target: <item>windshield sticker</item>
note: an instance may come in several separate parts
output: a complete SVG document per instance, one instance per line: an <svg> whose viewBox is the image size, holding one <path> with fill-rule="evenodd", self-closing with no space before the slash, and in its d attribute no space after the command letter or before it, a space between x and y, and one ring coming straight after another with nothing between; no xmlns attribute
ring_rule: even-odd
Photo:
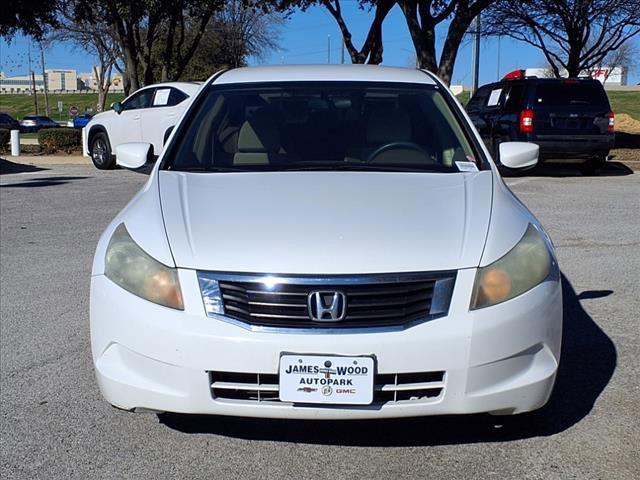
<svg viewBox="0 0 640 480"><path fill-rule="evenodd" d="M457 167L460 172L477 172L478 170L477 166L474 162L468 161L470 162L462 161L456 161L455 163Z"/></svg>

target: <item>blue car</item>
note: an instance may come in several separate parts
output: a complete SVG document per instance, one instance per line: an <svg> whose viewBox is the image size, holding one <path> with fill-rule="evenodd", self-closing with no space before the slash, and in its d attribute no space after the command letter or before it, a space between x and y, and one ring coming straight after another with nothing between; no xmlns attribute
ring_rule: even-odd
<svg viewBox="0 0 640 480"><path fill-rule="evenodd" d="M47 128L57 128L61 126L58 123L46 116L40 115L30 115L24 117L20 122L20 133L33 133L37 132L42 129Z"/></svg>
<svg viewBox="0 0 640 480"><path fill-rule="evenodd" d="M79 115L75 116L72 121L72 127L80 129L85 127L88 123L92 117L94 115L86 113L88 114Z"/></svg>

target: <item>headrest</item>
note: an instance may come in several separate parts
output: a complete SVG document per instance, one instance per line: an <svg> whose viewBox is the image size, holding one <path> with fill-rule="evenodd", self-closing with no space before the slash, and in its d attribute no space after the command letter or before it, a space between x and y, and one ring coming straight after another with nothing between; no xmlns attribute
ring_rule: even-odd
<svg viewBox="0 0 640 480"><path fill-rule="evenodd" d="M407 142L412 140L411 131L411 124L409 116L406 111L394 110L388 111L381 111L373 113L369 116L367 123L366 136L367 143L372 144L395 142Z"/></svg>
<svg viewBox="0 0 640 480"><path fill-rule="evenodd" d="M278 126L278 118L274 111L266 106L255 111L248 120L243 123L240 129L238 139L238 152L246 152L277 153L280 148L280 132Z"/></svg>

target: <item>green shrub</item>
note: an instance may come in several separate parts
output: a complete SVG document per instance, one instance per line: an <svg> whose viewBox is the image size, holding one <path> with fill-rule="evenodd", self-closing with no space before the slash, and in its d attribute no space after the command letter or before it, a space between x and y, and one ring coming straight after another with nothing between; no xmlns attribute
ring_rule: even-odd
<svg viewBox="0 0 640 480"><path fill-rule="evenodd" d="M34 155L38 155L42 154L42 148L40 145L30 144L22 144L20 150L21 150L21 154Z"/></svg>
<svg viewBox="0 0 640 480"><path fill-rule="evenodd" d="M38 141L45 154L50 154L62 151L63 152L70 153L79 149L80 149L81 145L82 134L80 129L64 128L51 128L49 129L43 129L38 132Z"/></svg>
<svg viewBox="0 0 640 480"><path fill-rule="evenodd" d="M0 129L0 153L4 153L9 151L10 149L9 143L10 139L10 130L6 129Z"/></svg>

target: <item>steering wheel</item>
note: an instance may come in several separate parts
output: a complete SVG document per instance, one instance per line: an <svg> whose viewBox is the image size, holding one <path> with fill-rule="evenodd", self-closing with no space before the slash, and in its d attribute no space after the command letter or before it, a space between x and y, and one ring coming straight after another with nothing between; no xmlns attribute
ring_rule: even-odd
<svg viewBox="0 0 640 480"><path fill-rule="evenodd" d="M430 157L427 151L421 146L417 144L412 142L402 141L397 141L399 142L394 142L383 145L378 148L367 157L364 163L370 163L378 156L390 150L399 149L407 149L411 150L416 151L423 154L428 157Z"/></svg>

